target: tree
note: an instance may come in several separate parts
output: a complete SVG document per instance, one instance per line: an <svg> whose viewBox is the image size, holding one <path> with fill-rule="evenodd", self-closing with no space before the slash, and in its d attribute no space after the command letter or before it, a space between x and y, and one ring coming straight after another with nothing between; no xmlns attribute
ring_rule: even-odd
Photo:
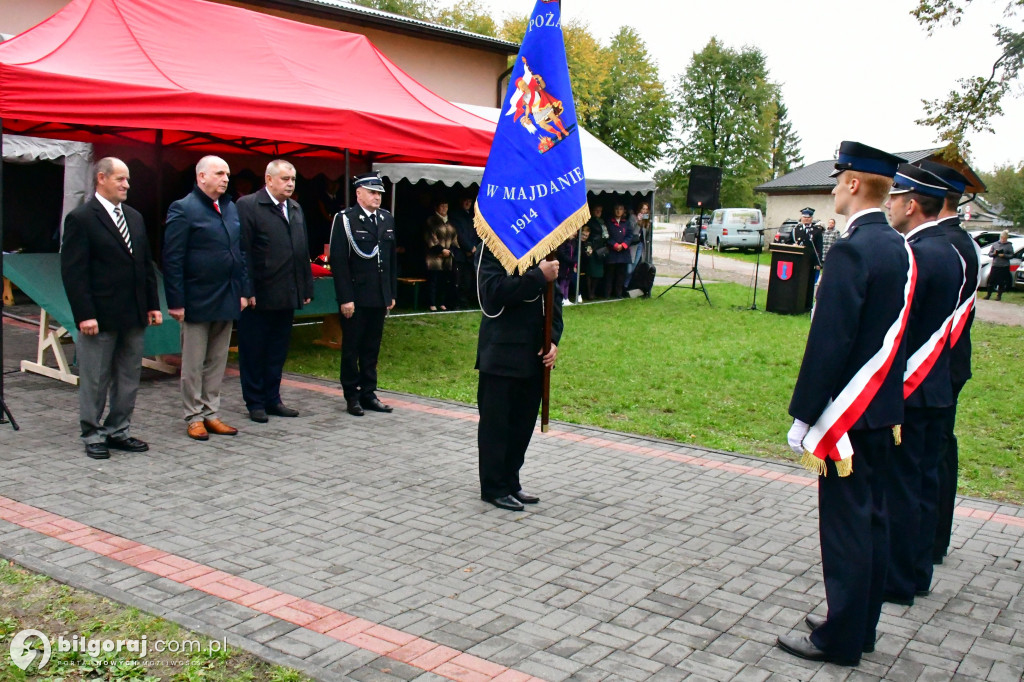
<svg viewBox="0 0 1024 682"><path fill-rule="evenodd" d="M452 6L440 10L435 14L435 19L438 23L455 28L461 29L475 33L494 37L498 36L498 25L477 0L461 0Z"/></svg>
<svg viewBox="0 0 1024 682"><path fill-rule="evenodd" d="M982 178L988 189L988 194L986 198L991 204L1002 204L1001 217L1012 222L1014 226L1019 228L1024 226L1024 162L1015 167L1011 165L996 167L992 173L983 173Z"/></svg>
<svg viewBox="0 0 1024 682"><path fill-rule="evenodd" d="M432 21L436 13L434 0L352 0L355 4L411 18L427 21Z"/></svg>
<svg viewBox="0 0 1024 682"><path fill-rule="evenodd" d="M724 168L720 202L725 206L751 206L755 200L753 188L768 178L771 172L772 122L778 90L777 86L770 82L764 54L758 48L746 47L739 51L724 46L713 37L702 51L694 55L685 73L680 76L674 95L678 116L677 120L682 133L673 152L675 167L681 178L692 163Z"/></svg>
<svg viewBox="0 0 1024 682"><path fill-rule="evenodd" d="M1004 25L995 25L994 37L1001 51L989 74L960 79L957 88L950 91L944 99L923 100L926 117L915 122L937 128L940 140L947 143L946 155L953 159L958 153L966 158L969 154L970 144L966 136L972 132L994 132L992 120L1002 114L1001 101L1010 93L1024 66L1024 32ZM961 21L965 8L973 0L919 0L919 4L911 13L931 36L935 28L946 22L955 27ZM1005 6L1004 17L1012 22L1024 6L1024 0L1010 0Z"/></svg>
<svg viewBox="0 0 1024 682"><path fill-rule="evenodd" d="M792 123L788 118L788 109L782 101L781 95L777 94L774 104L774 113L772 123L771 174L772 179L788 173L795 167L803 163L803 158L799 151L801 139L794 131Z"/></svg>
<svg viewBox="0 0 1024 682"><path fill-rule="evenodd" d="M593 126L593 121L599 110L603 101L601 85L609 68L610 61L608 53L591 33L588 24L577 19L562 24L569 73L575 101L577 117L581 125L589 129ZM525 16L510 16L504 20L500 33L500 37L513 42L522 42L529 17Z"/></svg>
<svg viewBox="0 0 1024 682"><path fill-rule="evenodd" d="M625 26L613 39L609 49L610 67L601 84L599 108L591 116L591 131L606 144L636 166L648 170L660 156L662 145L668 141L671 134L673 114L672 103L649 56L644 43L635 29Z"/></svg>

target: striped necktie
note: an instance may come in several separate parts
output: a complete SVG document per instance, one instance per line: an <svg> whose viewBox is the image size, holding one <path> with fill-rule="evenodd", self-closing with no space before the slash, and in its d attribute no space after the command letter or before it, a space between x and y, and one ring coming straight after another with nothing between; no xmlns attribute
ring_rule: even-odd
<svg viewBox="0 0 1024 682"><path fill-rule="evenodd" d="M116 219L116 225L128 248L129 252L133 252L131 240L126 220L120 207L116 207L113 209Z"/></svg>

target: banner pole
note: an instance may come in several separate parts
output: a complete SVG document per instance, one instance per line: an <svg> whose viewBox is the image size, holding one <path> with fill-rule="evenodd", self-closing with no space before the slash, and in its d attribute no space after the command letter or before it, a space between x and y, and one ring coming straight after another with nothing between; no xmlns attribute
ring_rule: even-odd
<svg viewBox="0 0 1024 682"><path fill-rule="evenodd" d="M552 333L554 298L554 281L547 283L544 295L544 308L545 314L543 355L547 355L550 350L552 342ZM541 433L547 433L549 429L550 383L551 368L544 366L543 375L543 384L541 418ZM555 260L555 255L552 253L547 256L546 260Z"/></svg>

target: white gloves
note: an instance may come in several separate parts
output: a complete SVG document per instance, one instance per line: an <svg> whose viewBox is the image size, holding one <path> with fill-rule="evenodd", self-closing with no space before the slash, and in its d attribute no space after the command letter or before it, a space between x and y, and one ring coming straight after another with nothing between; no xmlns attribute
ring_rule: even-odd
<svg viewBox="0 0 1024 682"><path fill-rule="evenodd" d="M803 440L809 430L810 425L796 418L787 435L787 440L789 445L794 452L801 455L804 454Z"/></svg>

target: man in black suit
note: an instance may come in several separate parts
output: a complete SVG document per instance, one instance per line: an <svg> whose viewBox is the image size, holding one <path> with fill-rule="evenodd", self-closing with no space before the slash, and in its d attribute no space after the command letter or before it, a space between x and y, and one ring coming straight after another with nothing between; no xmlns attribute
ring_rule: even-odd
<svg viewBox="0 0 1024 682"><path fill-rule="evenodd" d="M937 522L932 558L933 563L941 564L950 544L958 474L958 443L954 431L958 398L962 389L971 376L971 329L975 314L974 307L978 286L980 252L978 246L961 225L958 210L960 200L968 185L967 179L953 168L933 162L923 161L916 164L934 174L946 184L947 192L938 218L938 223L964 263L964 285L958 301L957 313L950 331L950 372L954 404L947 410L945 426L947 444L939 463Z"/></svg>
<svg viewBox="0 0 1024 682"><path fill-rule="evenodd" d="M563 328L561 298L556 294L553 312L552 342L549 352L543 355L544 331L544 290L558 275L558 261L543 261L520 275L509 275L497 259L480 243L477 264L481 309L483 313L479 333L476 367L479 371L478 396L479 424L478 431L479 471L482 499L502 509L521 511L525 505L538 502L539 498L522 490L519 475L535 425L542 397L543 369L554 365Z"/></svg>
<svg viewBox="0 0 1024 682"><path fill-rule="evenodd" d="M108 156L96 164L96 192L93 198L66 216L61 255L62 278L79 332L76 349L79 372L79 405L81 432L87 455L94 459L108 459L110 448L139 453L148 450L148 444L130 435L130 424L139 385L145 328L148 324L161 325L162 317L153 262L142 214L125 204L129 187L129 170L121 160ZM101 421L109 390L110 408L105 420Z"/></svg>
<svg viewBox="0 0 1024 682"><path fill-rule="evenodd" d="M264 189L243 197L236 202L240 219L242 247L246 254L250 280L254 293L238 321L238 343L240 378L242 393L252 421L266 423L269 415L297 417L298 411L283 404L280 391L283 368L287 356L295 309L309 303L313 296L313 280L307 252L307 235L303 211L297 202L290 198L295 189L296 173L294 166L285 160L273 160L266 168Z"/></svg>
<svg viewBox="0 0 1024 682"><path fill-rule="evenodd" d="M892 184L900 158L856 142L843 141L832 176L838 181L833 191L836 213L848 216L848 228L830 251L828 269L823 272L803 360L789 409L794 421L787 438L792 449L803 456L802 463L819 474L819 530L828 617L810 614L805 618L811 634L779 636L779 647L804 659L857 666L862 653L873 651L888 562L888 522L885 496L893 444L892 428L903 421L903 370L905 363L902 336L907 324L913 287L913 260L904 238L889 226L880 208Z"/></svg>
<svg viewBox="0 0 1024 682"><path fill-rule="evenodd" d="M384 188L378 173L365 173L354 178L357 204L337 214L332 229L330 253L330 264L341 317L342 339L340 377L348 412L355 416L363 416L366 410L388 413L394 408L382 403L376 395L377 381L377 366L385 316L394 307L397 290L397 276L395 226L392 214L379 207Z"/></svg>
<svg viewBox="0 0 1024 682"><path fill-rule="evenodd" d="M887 206L893 227L903 233L914 254L918 274L906 336L907 363L904 378L905 415L902 426L902 442L893 459L893 471L887 491L887 502L894 512L890 518L890 564L886 579L885 601L912 606L915 597L929 594L933 570L932 555L938 517L939 462L945 450L947 415L953 403L948 336L964 283L964 272L960 257L937 220L947 192L945 184L928 170L902 163L896 175Z"/></svg>

